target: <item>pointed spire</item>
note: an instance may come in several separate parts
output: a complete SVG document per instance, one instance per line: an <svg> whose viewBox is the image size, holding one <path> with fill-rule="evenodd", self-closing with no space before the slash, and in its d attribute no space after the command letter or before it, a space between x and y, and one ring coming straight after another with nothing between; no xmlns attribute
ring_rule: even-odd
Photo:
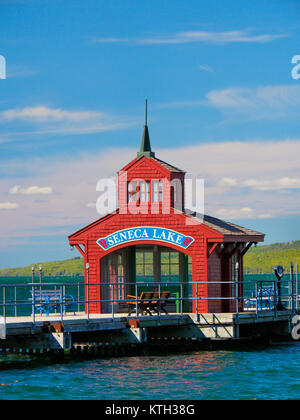
<svg viewBox="0 0 300 420"><path fill-rule="evenodd" d="M151 151L151 146L148 128L147 121L147 100L146 98L145 105L145 123L143 135L140 150L137 154L137 157L140 158L144 156L148 158L156 156L155 155L155 153Z"/></svg>

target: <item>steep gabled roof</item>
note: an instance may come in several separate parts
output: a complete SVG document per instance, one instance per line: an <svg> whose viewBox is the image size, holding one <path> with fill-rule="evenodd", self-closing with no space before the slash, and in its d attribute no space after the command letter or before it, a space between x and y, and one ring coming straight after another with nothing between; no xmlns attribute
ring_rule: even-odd
<svg viewBox="0 0 300 420"><path fill-rule="evenodd" d="M167 169L171 172L177 172L184 173L186 172L166 162L155 157L153 159L161 165Z"/></svg>
<svg viewBox="0 0 300 420"><path fill-rule="evenodd" d="M184 212L174 209L175 213L181 213L187 217L194 219L197 223L201 224L207 227L209 230L214 231L228 238L233 237L240 237L241 239L246 237L250 237L255 239L255 241L260 242L264 240L264 234L226 221L207 215L202 216L201 214L185 209ZM120 213L118 208L115 212L106 215L81 229L74 233L69 236L70 241L75 241L76 237L85 232L93 228L97 225L109 219L115 215Z"/></svg>
<svg viewBox="0 0 300 420"><path fill-rule="evenodd" d="M184 213L188 215L194 219L200 222L225 236L231 235L232 236L255 236L259 237L266 236L262 233L237 225L230 222L226 221L207 215L202 215L198 213L185 209Z"/></svg>

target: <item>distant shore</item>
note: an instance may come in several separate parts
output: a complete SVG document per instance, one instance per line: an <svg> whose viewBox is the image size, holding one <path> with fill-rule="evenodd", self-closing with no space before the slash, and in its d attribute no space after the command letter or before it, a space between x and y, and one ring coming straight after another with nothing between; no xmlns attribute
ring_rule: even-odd
<svg viewBox="0 0 300 420"><path fill-rule="evenodd" d="M290 263L293 262L300 265L300 240L286 243L279 243L268 245L264 245L256 247L252 247L244 257L244 274L262 274L272 272L274 266L279 264L284 266L287 272L289 271ZM84 260L80 257L76 257L76 258L60 261L42 263L43 273L44 276L68 276L75 277L84 275ZM0 272L0 277L24 277L31 276L32 263L26 267L1 269ZM38 272L40 262L36 262L35 267L37 274Z"/></svg>

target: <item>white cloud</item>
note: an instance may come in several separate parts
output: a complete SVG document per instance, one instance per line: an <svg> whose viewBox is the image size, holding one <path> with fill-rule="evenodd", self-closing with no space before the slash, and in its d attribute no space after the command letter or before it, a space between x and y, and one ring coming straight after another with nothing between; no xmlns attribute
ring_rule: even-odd
<svg viewBox="0 0 300 420"><path fill-rule="evenodd" d="M242 183L251 179L260 180L276 181L276 186L295 186L300 178L299 158L300 154L300 139L293 140L208 143L201 143L191 146L155 150L157 157L195 175L199 175L205 179L205 212L227 220L248 219L265 219L294 216L300 216L300 191L295 188L286 189L284 193L277 189L264 190L251 187L245 187ZM34 174L26 178L26 185L50 185L57 194L47 194L47 203L34 200L28 202L28 196L21 194L17 196L20 210L16 212L3 212L0 222L0 233L7 236L7 244L19 238L8 239L13 226L14 231L22 231L25 225L29 230L63 229L67 226L73 226L77 228L65 228L69 233L99 218L94 205L101 193L95 189L99 178L106 178L113 174L136 156L137 148L123 149L102 149L99 153L83 154L75 158L63 156L50 159L14 160L4 162L2 170L10 174L10 178L0 178L0 203L9 202L7 191L14 185L23 185L24 179L18 175L11 178L13 173L19 174L22 170ZM28 238L33 235L28 233Z"/></svg>
<svg viewBox="0 0 300 420"><path fill-rule="evenodd" d="M126 43L130 41L128 38L122 38L112 37L110 38L94 38L92 41L92 42L97 43L109 44L114 43L121 43L125 42Z"/></svg>
<svg viewBox="0 0 300 420"><path fill-rule="evenodd" d="M209 105L219 108L219 107L223 108L230 107L228 108L244 107L248 107L253 105L253 101L248 97L251 96L251 91L241 88L229 88L227 89L210 91L206 95L207 100Z"/></svg>
<svg viewBox="0 0 300 420"><path fill-rule="evenodd" d="M36 194L44 195L48 195L53 193L53 191L52 187L45 187L31 186L27 188L21 188L21 186L17 185L16 185L10 189L9 192L11 194L33 195L38 195Z"/></svg>
<svg viewBox="0 0 300 420"><path fill-rule="evenodd" d="M248 30L236 30L234 31L213 32L211 31L190 31L177 33L163 36L159 35L149 38L137 38L133 39L123 38L102 38L94 39L93 42L98 43L126 43L138 45L164 45L175 44L198 43L216 44L243 43L267 43L288 36L284 34L261 34L257 35L253 34Z"/></svg>
<svg viewBox="0 0 300 420"><path fill-rule="evenodd" d="M0 202L0 210L5 210L18 209L20 207L19 204L10 202Z"/></svg>
<svg viewBox="0 0 300 420"><path fill-rule="evenodd" d="M22 109L12 109L0 112L0 118L7 120L16 120L57 121L84 121L102 117L105 115L102 113L91 111L68 111L60 109L52 109L48 107L44 106L39 106L37 107L26 107Z"/></svg>
<svg viewBox="0 0 300 420"><path fill-rule="evenodd" d="M7 70L7 77L8 79L13 78L22 78L34 76L40 73L39 72L39 71L27 68L27 67L20 65L15 66L9 65L8 69Z"/></svg>
<svg viewBox="0 0 300 420"><path fill-rule="evenodd" d="M217 210L215 214L219 217L221 218L228 219L234 219L253 218L254 216L254 210L248 207L244 207L242 208L221 208Z"/></svg>
<svg viewBox="0 0 300 420"><path fill-rule="evenodd" d="M263 191L272 190L296 189L300 189L300 178L295 178L283 177L283 178L271 180L255 179L250 179L243 182L240 184L243 186L249 187L254 189Z"/></svg>
<svg viewBox="0 0 300 420"><path fill-rule="evenodd" d="M94 202L88 202L86 205L87 208L96 208L96 203Z"/></svg>
<svg viewBox="0 0 300 420"><path fill-rule="evenodd" d="M260 219L270 219L274 218L274 215L273 215L269 213L265 213L257 215L257 218Z"/></svg>
<svg viewBox="0 0 300 420"><path fill-rule="evenodd" d="M283 190L296 189L300 189L300 178L294 178L285 177L278 179L256 179L238 180L231 178L223 178L216 184L220 186L231 187L236 187L240 188L247 187L256 190L266 191L270 190Z"/></svg>
<svg viewBox="0 0 300 420"><path fill-rule="evenodd" d="M218 184L221 186L226 186L230 187L238 185L237 184L237 180L233 178L225 177L220 180Z"/></svg>
<svg viewBox="0 0 300 420"><path fill-rule="evenodd" d="M14 122L14 130L17 122L34 126L34 131L24 131L24 126L22 126L22 132L15 132L9 133L10 140L5 139L5 142L12 141L18 136L33 135L60 134L77 134L92 133L116 130L129 128L137 123L132 119L114 116L104 112L93 111L89 110L76 111L65 110L58 108L52 108L42 105L34 107L27 107L19 109L9 109L0 112L0 121L7 124Z"/></svg>
<svg viewBox="0 0 300 420"><path fill-rule="evenodd" d="M211 66L207 65L199 65L199 70L204 71L211 73L214 73L214 70Z"/></svg>
<svg viewBox="0 0 300 420"><path fill-rule="evenodd" d="M235 87L219 90L214 90L206 93L207 103L213 107L226 109L229 108L238 109L261 108L266 107L274 109L281 109L285 107L295 107L300 105L300 86L296 85L276 85L272 86L265 86L253 88L245 88Z"/></svg>
<svg viewBox="0 0 300 420"><path fill-rule="evenodd" d="M263 86L250 88L238 87L231 87L224 89L208 91L204 98L190 100L176 101L159 104L158 107L162 108L183 107L196 107L209 106L217 109L223 112L227 117L231 117L228 121L236 120L241 121L241 117L245 120L274 119L285 117L286 118L294 118L299 119L300 111L300 85L283 85Z"/></svg>
<svg viewBox="0 0 300 420"><path fill-rule="evenodd" d="M246 207L238 208L232 207L230 208L221 208L217 210L216 210L215 214L219 217L223 219L229 220L232 219L232 220L239 219L270 219L275 217L270 213L260 213L252 208Z"/></svg>

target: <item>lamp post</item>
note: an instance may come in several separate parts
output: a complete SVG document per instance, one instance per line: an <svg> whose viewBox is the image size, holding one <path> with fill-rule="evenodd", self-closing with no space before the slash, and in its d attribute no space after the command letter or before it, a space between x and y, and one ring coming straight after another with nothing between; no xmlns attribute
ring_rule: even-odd
<svg viewBox="0 0 300 420"><path fill-rule="evenodd" d="M278 295L278 299L277 303L276 308L278 311L287 309L282 305L281 296L281 280L284 274L284 268L281 266L275 266L274 268L274 272L277 278L277 285Z"/></svg>
<svg viewBox="0 0 300 420"><path fill-rule="evenodd" d="M42 265L39 265L39 275L40 285L42 282Z"/></svg>

